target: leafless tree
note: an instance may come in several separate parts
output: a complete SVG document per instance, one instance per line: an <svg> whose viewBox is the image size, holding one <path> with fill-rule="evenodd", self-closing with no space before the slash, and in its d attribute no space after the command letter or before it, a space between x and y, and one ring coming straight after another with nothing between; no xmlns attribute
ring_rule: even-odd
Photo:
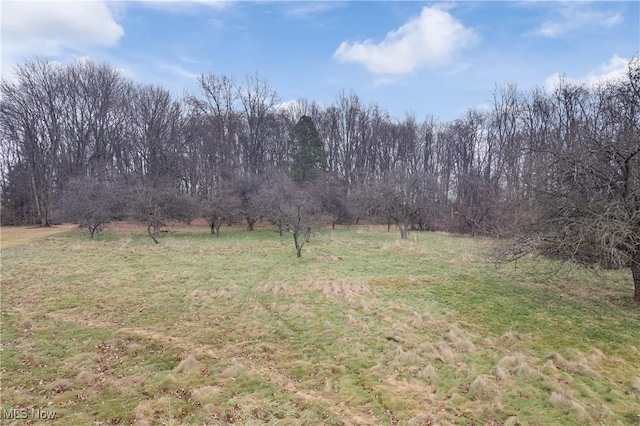
<svg viewBox="0 0 640 426"><path fill-rule="evenodd" d="M231 189L226 186L221 184L215 191L211 191L209 198L202 201L201 206L202 215L206 220L210 227L211 233L219 237L221 225L225 222L230 222L240 214L241 210L241 203L239 198L233 193Z"/></svg>
<svg viewBox="0 0 640 426"><path fill-rule="evenodd" d="M279 102L279 97L266 81L262 79L257 75L247 76L244 84L237 86L237 95L242 107L246 129L239 139L244 161L245 171L253 174L265 171L268 165L265 158L265 147L270 121L276 106Z"/></svg>
<svg viewBox="0 0 640 426"><path fill-rule="evenodd" d="M538 148L539 154L550 160L544 170L538 170L546 178L537 184L536 191L537 215L527 228L527 232L518 236L513 242L501 251L503 258L513 259L535 250L549 256L605 267L631 267L634 283L634 300L640 302L640 140L640 60L634 59L629 65L628 73L622 81L608 84L596 89L564 83L555 91L553 100L557 119L557 139L544 148Z"/></svg>
<svg viewBox="0 0 640 426"><path fill-rule="evenodd" d="M321 213L331 224L333 230L337 224L344 224L352 221L352 215L347 197L347 192L346 185L328 173L319 177L305 186L309 192L310 196L314 198L319 207Z"/></svg>
<svg viewBox="0 0 640 426"><path fill-rule="evenodd" d="M60 202L61 204L57 218L61 220L77 223L88 230L91 239L110 221L121 218L125 216L129 200L128 188L117 179L109 181L104 178L88 177L72 178L65 186Z"/></svg>
<svg viewBox="0 0 640 426"><path fill-rule="evenodd" d="M185 194L181 194L171 181L156 180L152 181L142 182L134 188L131 206L131 215L136 219L146 224L148 233L151 239L157 244L159 243L159 236L162 228L172 221L190 222L195 218L197 210L197 203L193 198Z"/></svg>
<svg viewBox="0 0 640 426"><path fill-rule="evenodd" d="M393 223L397 226L400 232L401 239L407 239L409 230L415 225L419 224L433 207L436 201L437 191L432 177L423 173L410 173L402 169L396 169L387 175L386 179L380 183L378 192L380 212Z"/></svg>
<svg viewBox="0 0 640 426"><path fill-rule="evenodd" d="M127 128L126 123L128 119L127 109L133 86L123 78L119 72L107 64L99 64L89 61L81 61L67 66L63 69L65 97L64 111L58 118L64 128L64 137L57 174L71 177L84 175L99 176L116 171L120 172L125 171L127 149L121 145Z"/></svg>
<svg viewBox="0 0 640 426"><path fill-rule="evenodd" d="M240 213L247 223L247 230L253 231L256 223L262 218L263 212L263 207L259 195L262 190L264 183L264 175L258 175L248 174L238 176L230 183L233 195L235 195L239 201L239 209Z"/></svg>
<svg viewBox="0 0 640 426"><path fill-rule="evenodd" d="M53 195L56 163L60 152L63 135L63 127L60 118L64 115L65 95L64 75L61 67L42 60L35 60L16 66L16 81L1 80L2 102L0 108L0 119L3 129L4 142L10 144L17 159L25 164L28 175L30 192L40 226L50 226L51 202Z"/></svg>

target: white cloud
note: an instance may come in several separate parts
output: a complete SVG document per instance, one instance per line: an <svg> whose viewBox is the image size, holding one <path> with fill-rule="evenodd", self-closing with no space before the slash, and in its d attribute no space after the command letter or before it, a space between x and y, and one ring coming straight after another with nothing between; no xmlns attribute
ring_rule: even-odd
<svg viewBox="0 0 640 426"><path fill-rule="evenodd" d="M282 2L283 10L285 15L296 18L306 18L342 7L344 5L339 1L334 1L311 1L289 2Z"/></svg>
<svg viewBox="0 0 640 426"><path fill-rule="evenodd" d="M176 13L184 12L191 13L193 10L192 6L198 6L200 5L214 8L221 9L229 5L234 0L137 0L139 3L151 8L163 10Z"/></svg>
<svg viewBox="0 0 640 426"><path fill-rule="evenodd" d="M167 63L159 63L158 66L161 69L168 72L173 75L184 78L192 80L197 80L200 75L192 72L179 65Z"/></svg>
<svg viewBox="0 0 640 426"><path fill-rule="evenodd" d="M43 55L50 56L57 55L65 48L79 49L90 46L115 46L124 34L124 30L116 21L105 1L80 1L68 2L46 1L16 1L2 2L2 47L4 54L14 57L22 57L34 55Z"/></svg>
<svg viewBox="0 0 640 426"><path fill-rule="evenodd" d="M275 109L279 111L287 111L292 110L299 107L301 101L292 99L290 100L283 101L275 105Z"/></svg>
<svg viewBox="0 0 640 426"><path fill-rule="evenodd" d="M396 30L389 32L383 41L376 43L369 39L362 42L342 42L334 54L334 58L342 62L357 62L363 64L370 72L382 74L401 74L408 73L421 69L439 66L448 63L455 52L476 42L478 38L474 31L466 27L455 19L445 10L437 6L423 8L420 16L412 19Z"/></svg>
<svg viewBox="0 0 640 426"><path fill-rule="evenodd" d="M543 22L539 28L533 31L533 34L549 38L556 38L583 28L601 27L608 28L615 26L623 21L623 17L620 12L616 12L597 10L594 5L588 3L576 2L559 3L559 7L554 11L557 15L554 19ZM551 4L555 7L555 3Z"/></svg>
<svg viewBox="0 0 640 426"><path fill-rule="evenodd" d="M546 78L544 82L545 89L550 92L557 88L561 80L577 85L585 85L589 87L596 87L602 84L619 80L623 78L628 69L629 59L614 55L607 63L601 64L581 77L570 77L559 73L555 73Z"/></svg>

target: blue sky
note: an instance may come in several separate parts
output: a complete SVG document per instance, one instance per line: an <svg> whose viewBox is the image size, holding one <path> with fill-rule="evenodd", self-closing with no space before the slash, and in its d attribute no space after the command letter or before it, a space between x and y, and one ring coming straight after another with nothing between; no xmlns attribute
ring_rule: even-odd
<svg viewBox="0 0 640 426"><path fill-rule="evenodd" d="M339 93L353 90L365 102L376 102L397 119L412 111L419 120L430 114L443 121L458 118L470 107L486 108L496 85L513 83L523 90L537 87L551 87L561 74L574 83L592 84L621 75L631 57L640 54L640 1L577 2L501 1L418 2L312 1L42 1L22 1L2 0L2 77L11 78L14 64L37 56L66 63L85 58L108 62L137 82L159 84L179 95L198 92L197 75L213 73L232 76L239 80L256 73L277 91L283 103L306 97L323 105L333 102Z"/></svg>

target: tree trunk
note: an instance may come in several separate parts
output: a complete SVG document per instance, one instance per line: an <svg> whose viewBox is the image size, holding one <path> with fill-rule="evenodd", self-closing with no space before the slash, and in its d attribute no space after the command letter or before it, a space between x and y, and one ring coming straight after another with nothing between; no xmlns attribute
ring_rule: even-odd
<svg viewBox="0 0 640 426"><path fill-rule="evenodd" d="M156 237L157 237L158 233L154 224L150 223L148 226L148 233L149 235L156 244L159 244L159 242ZM153 232L151 231L152 227L154 229Z"/></svg>
<svg viewBox="0 0 640 426"><path fill-rule="evenodd" d="M32 175L31 180L32 188L33 192L33 195L35 199L36 215L37 213L38 220L42 221L43 217L43 216L41 212L41 208L39 199L38 194L38 189L35 182L35 179ZM43 225L41 221L41 226L45 226Z"/></svg>
<svg viewBox="0 0 640 426"><path fill-rule="evenodd" d="M220 221L216 224L215 229L215 233L217 238L221 237L220 236L220 228L222 224L222 221Z"/></svg>
<svg viewBox="0 0 640 426"><path fill-rule="evenodd" d="M293 234L294 241L296 249L297 257L300 258L301 256L301 252L303 245L304 247L304 241L301 245L299 242L299 231L294 231Z"/></svg>
<svg viewBox="0 0 640 426"><path fill-rule="evenodd" d="M406 240L408 237L408 230L409 226L406 224L403 224L399 225L401 239Z"/></svg>
<svg viewBox="0 0 640 426"><path fill-rule="evenodd" d="M640 302L640 250L634 254L632 259L631 266L634 283L634 301Z"/></svg>

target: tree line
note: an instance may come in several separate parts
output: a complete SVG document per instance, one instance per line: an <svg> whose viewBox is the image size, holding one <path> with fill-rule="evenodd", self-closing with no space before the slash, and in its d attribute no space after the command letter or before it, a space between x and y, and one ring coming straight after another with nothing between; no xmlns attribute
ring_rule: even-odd
<svg viewBox="0 0 640 426"><path fill-rule="evenodd" d="M260 219L272 222L278 231L294 234L298 256L312 226L373 220L398 228L402 239L413 229L496 235L514 238L501 251L501 257L512 260L533 250L550 256L609 267L631 266L636 284L636 299L640 301L640 60L634 58L623 78L596 86L573 84L563 79L552 91L539 88L524 91L511 84L495 86L490 108L472 108L455 120L442 122L430 116L420 120L411 114L395 119L378 104L363 102L354 92L340 92L333 103L324 106L305 100L284 104L268 82L253 74L241 80L218 74L201 75L198 92L177 97L162 87L135 83L109 65L86 61L63 65L37 59L16 66L15 79L1 81L2 223L47 225L60 220L72 220L87 226L93 236L105 221L131 216L147 223L150 236L156 241L162 226L169 220L205 217L217 236L223 223L242 220L250 230Z"/></svg>

